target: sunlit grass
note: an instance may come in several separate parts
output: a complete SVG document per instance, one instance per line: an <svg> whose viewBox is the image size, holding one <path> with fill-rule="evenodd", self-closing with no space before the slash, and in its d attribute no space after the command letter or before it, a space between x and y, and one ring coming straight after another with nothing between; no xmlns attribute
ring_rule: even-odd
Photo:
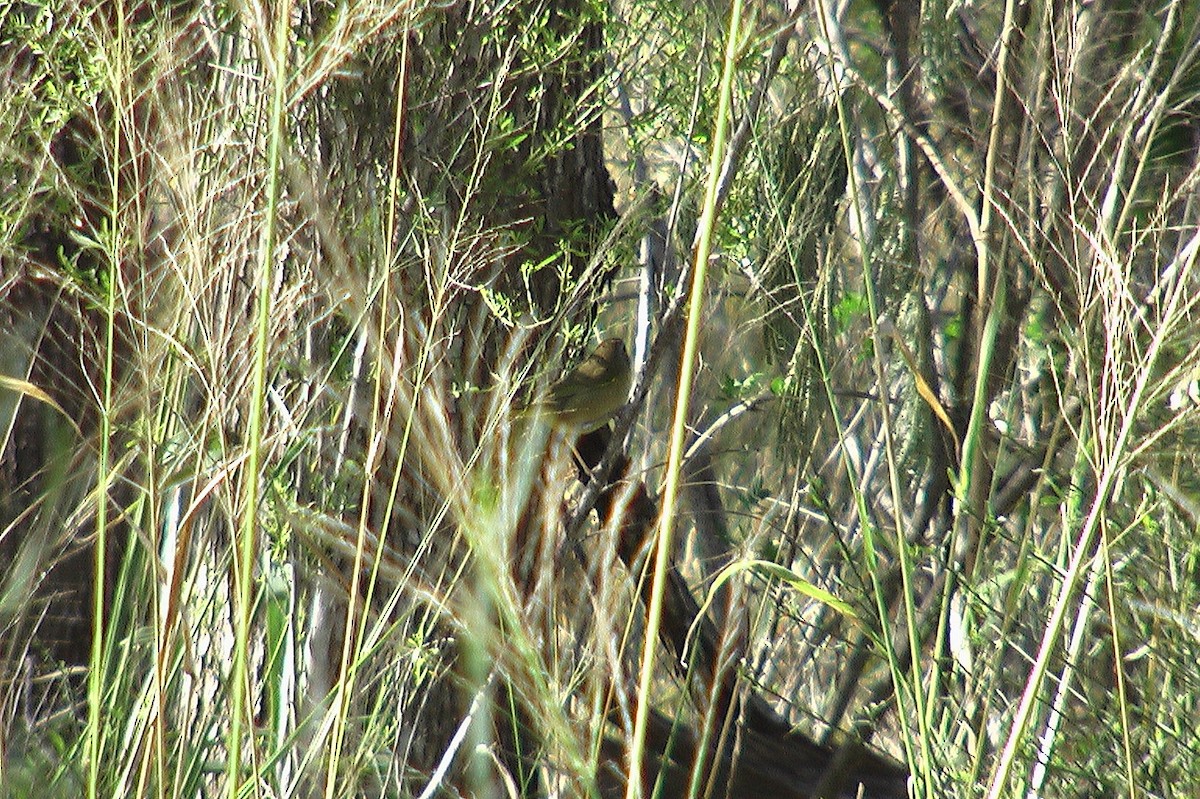
<svg viewBox="0 0 1200 799"><path fill-rule="evenodd" d="M966 118L938 117L962 65L935 50L970 28L926 20L923 104L912 107L866 39L876 35L866 8L835 18L750 19L755 34L732 40L709 11L682 18L672 3L608 10L608 64L580 88L549 132L535 128L544 92L585 70L565 59L582 40L505 7L479 7L471 32L489 47L456 64L445 9L353 3L336 14L314 5L196 9L188 19L120 9L7 12L1 157L0 418L6 460L1 539L0 796L422 796L436 793L595 795L631 760L681 768L680 795L702 795L707 776L644 745L651 727L675 719L679 740L736 740L693 648L675 653L654 639L656 600L641 606L649 543L622 541L628 516L577 514L589 494L575 464L576 437L546 428L531 435L523 407L603 336L645 337L656 357L647 401L631 417L630 468L616 502L679 500L659 576L678 567L743 696L764 702L799 732L835 744L858 735L907 764L919 795L1184 795L1196 786L1197 526L1197 262L1196 163L1163 143L1188 106L1195 51L1173 6L1145 18L1135 64L1109 68L1085 29L1036 17L962 88ZM542 230L542 169L566 168L616 80L631 104L604 117L627 218L590 239L580 225ZM670 458L667 444L678 388L682 281L696 251L710 274L690 313L696 366ZM86 602L87 664L62 665L50 632L68 593L52 581L69 571ZM730 149L715 145L719 46L730 41ZM987 24L1016 36L1016 21L976 10ZM701 218L715 256L691 248ZM637 265L648 252L665 273Z"/></svg>

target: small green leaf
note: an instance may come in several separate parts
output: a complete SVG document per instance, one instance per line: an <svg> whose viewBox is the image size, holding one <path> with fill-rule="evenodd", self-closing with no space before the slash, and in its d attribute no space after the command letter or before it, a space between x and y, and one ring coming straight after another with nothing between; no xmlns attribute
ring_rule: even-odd
<svg viewBox="0 0 1200 799"><path fill-rule="evenodd" d="M858 616L849 604L837 598L829 592L802 578L793 571L781 565L770 561L754 559L743 559L728 565L718 573L709 589L704 602L688 633L687 640L690 642L701 620L714 600L719 589L736 574L745 571L758 571L767 577L776 579L788 585L804 595L822 603L840 612L854 621L858 621Z"/></svg>

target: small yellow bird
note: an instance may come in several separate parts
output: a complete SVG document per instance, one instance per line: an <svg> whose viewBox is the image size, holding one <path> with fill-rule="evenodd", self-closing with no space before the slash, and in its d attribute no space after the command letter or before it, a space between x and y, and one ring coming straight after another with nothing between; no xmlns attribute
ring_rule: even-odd
<svg viewBox="0 0 1200 799"><path fill-rule="evenodd" d="M632 369L629 357L622 339L613 337L604 341L580 364L551 386L546 398L538 407L544 410L557 427L589 432L605 425L627 401L632 382Z"/></svg>

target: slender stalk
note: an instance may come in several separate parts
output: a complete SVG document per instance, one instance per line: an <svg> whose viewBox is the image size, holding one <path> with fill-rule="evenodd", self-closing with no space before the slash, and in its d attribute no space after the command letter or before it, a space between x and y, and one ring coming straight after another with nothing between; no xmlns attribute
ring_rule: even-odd
<svg viewBox="0 0 1200 799"><path fill-rule="evenodd" d="M114 12L117 27L113 51L113 61L108 63L113 100L109 212L111 224L107 241L107 267L105 291L105 335L102 404L100 410L100 443L98 483L96 490L97 514L93 558L92 630L87 689L88 718L86 735L87 763L87 796L96 799L99 793L100 765L103 748L104 731L101 717L107 662L104 640L105 624L105 589L107 581L108 519L108 497L112 466L111 457L113 382L117 289L120 278L119 264L121 259L120 232L121 187L120 156L122 149L122 117L125 99L126 44L124 3L118 0Z"/></svg>
<svg viewBox="0 0 1200 799"><path fill-rule="evenodd" d="M672 426L660 521L655 534L652 587L643 644L626 797L632 799L641 795L641 769L647 732L651 689L655 665L655 649L662 619L666 579L671 560L674 513L681 481L684 444L702 312L708 259L711 252L721 168L728 134L733 78L740 36L742 5L741 0L732 0L718 104L703 213L700 220L690 288L688 312Z"/></svg>
<svg viewBox="0 0 1200 799"><path fill-rule="evenodd" d="M854 487L855 509L862 530L865 565L870 578L879 622L879 637L891 671L903 740L909 762L916 763L915 749L921 747L921 762L931 763L927 717L921 689L920 652L913 573L915 568L900 513L902 495L898 478L900 470L896 457L889 403L880 402L893 512L892 524L895 531L909 649L911 653L908 678L911 682L911 696L919 729L915 737L910 726L907 704L910 700L905 688L905 676L888 622L890 615L887 593L881 578L875 526L862 491ZM857 171L851 168L847 173L852 185L851 208L855 228L862 233L859 250L873 343L875 378L881 389L887 385L882 361L883 343L878 321L881 315L877 299L872 264L873 237L864 232L871 230L872 219L865 204L864 192L856 185ZM860 483L847 447L848 434L843 426L819 346L814 341L830 406L836 411L831 415L838 430L839 454L848 475L857 475L849 481L853 487ZM836 103L843 151L848 164L854 164L855 153L850 134L850 115L846 109L843 93L838 92ZM833 14L825 4L820 4L820 21L824 37L831 42L842 40L834 26ZM830 75L839 76L839 67L830 50ZM932 781L921 780L926 796L932 795Z"/></svg>
<svg viewBox="0 0 1200 799"><path fill-rule="evenodd" d="M266 210L258 262L255 349L251 378L252 392L248 417L247 450L241 523L234 560L234 574L236 591L234 660L231 675L230 725L227 740L227 794L230 799L237 799L239 793L241 754L241 728L243 717L250 718L246 694L249 657L249 635L252 612L255 556L257 551L257 519L266 387L267 343L269 338L272 306L270 298L276 237L276 221L281 190L280 167L286 109L284 103L287 81L287 53L289 32L290 2L279 3L275 20L272 52L264 52L264 62L272 66L272 100L268 133Z"/></svg>

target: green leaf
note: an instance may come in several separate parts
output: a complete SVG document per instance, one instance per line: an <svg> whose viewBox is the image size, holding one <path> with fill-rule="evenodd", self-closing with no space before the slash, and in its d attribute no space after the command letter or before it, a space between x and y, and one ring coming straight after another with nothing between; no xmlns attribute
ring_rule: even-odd
<svg viewBox="0 0 1200 799"><path fill-rule="evenodd" d="M702 606L688 633L687 639L690 643L702 619L722 586L740 572L755 571L766 577L779 580L806 596L827 605L855 621L859 619L852 607L829 592L804 579L790 569L770 561L755 559L742 559L729 564L718 573L709 589Z"/></svg>

